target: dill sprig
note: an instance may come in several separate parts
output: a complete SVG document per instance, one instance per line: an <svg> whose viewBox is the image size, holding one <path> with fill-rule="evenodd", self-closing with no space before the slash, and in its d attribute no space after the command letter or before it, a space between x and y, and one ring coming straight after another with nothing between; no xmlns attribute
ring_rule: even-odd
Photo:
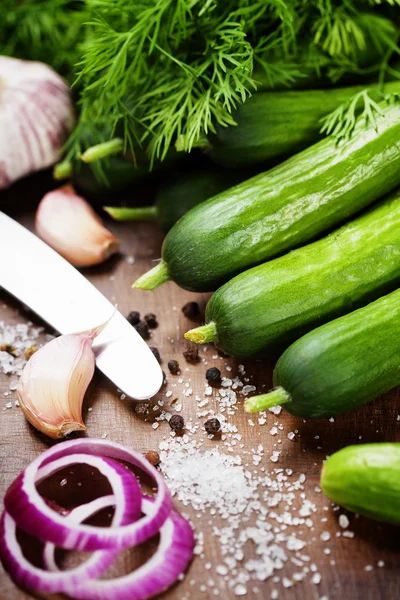
<svg viewBox="0 0 400 600"><path fill-rule="evenodd" d="M337 81L347 74L367 75L377 73L384 77L390 66L392 56L399 53L397 42L399 0L347 0L340 2L333 0L202 0L143 0L134 3L127 0L85 0L86 7L94 15L90 22L94 34L78 66L79 74L78 80L82 86L81 106L86 114L81 126L87 127L88 121L96 122L106 113L112 134L123 138L126 147L134 148L138 143L146 147L152 159L165 157L172 145L179 139L179 148L190 151L203 135L214 131L216 126L234 126L234 109L260 87L292 86L298 79L312 75Z"/></svg>
<svg viewBox="0 0 400 600"><path fill-rule="evenodd" d="M81 46L89 34L89 30L85 24L89 16L83 0L24 0L23 2L14 0L0 0L0 54L26 59L41 61L49 64L72 83L76 76L75 65L79 60L82 53Z"/></svg>
<svg viewBox="0 0 400 600"><path fill-rule="evenodd" d="M79 155L90 145L117 137L123 139L124 151L144 148L152 161L165 158L178 139L180 148L188 151L217 126L233 126L236 107L259 88L280 88L309 82L315 85L356 77L375 78L382 82L387 78L399 75L393 59L400 54L397 38L400 24L400 0L47 0L3 0L0 4L0 43L3 53L49 62L68 77L74 79L81 119L67 145L68 157ZM347 121L345 131L351 134L353 105L349 105L329 130L335 131L336 123ZM357 98L356 107L364 103L374 115L374 108L367 93Z"/></svg>

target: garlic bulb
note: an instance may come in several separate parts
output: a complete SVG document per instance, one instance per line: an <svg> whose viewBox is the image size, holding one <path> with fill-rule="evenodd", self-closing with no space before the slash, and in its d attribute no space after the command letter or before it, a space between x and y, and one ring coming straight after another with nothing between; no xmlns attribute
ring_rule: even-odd
<svg viewBox="0 0 400 600"><path fill-rule="evenodd" d="M52 165L59 159L61 149L74 122L74 113L68 84L48 66L39 62L24 61L0 55L0 189L6 188L19 178Z"/></svg>
<svg viewBox="0 0 400 600"><path fill-rule="evenodd" d="M17 388L17 393L21 408L27 420L37 429L51 438L61 438L72 432L86 429L82 419L82 406L84 395L93 376L95 367L95 358L92 348L93 339L104 329L108 321L101 326L83 333L64 335L56 338L35 352L26 365L24 369Z"/></svg>
<svg viewBox="0 0 400 600"><path fill-rule="evenodd" d="M35 224L37 232L42 239L58 252L72 264L77 267L84 267L99 264L119 250L119 240L104 227L100 219L88 203L81 197L76 194L70 185L66 185L45 195L38 206Z"/></svg>

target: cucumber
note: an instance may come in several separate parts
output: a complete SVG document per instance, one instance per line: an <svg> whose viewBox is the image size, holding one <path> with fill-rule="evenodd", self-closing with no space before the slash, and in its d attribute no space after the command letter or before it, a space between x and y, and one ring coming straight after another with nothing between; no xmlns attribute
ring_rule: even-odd
<svg viewBox="0 0 400 600"><path fill-rule="evenodd" d="M276 388L269 393L249 398L245 403L245 411L256 412L282 403L291 414L307 418L319 418L330 417L350 411L374 399L400 384L400 289L390 294L379 299L367 306L319 327L298 340L285 351L278 361L273 374L273 382Z"/></svg>
<svg viewBox="0 0 400 600"><path fill-rule="evenodd" d="M382 115L377 117L377 128L366 126L363 120L359 121L351 139L337 144L334 139L328 138L307 149L271 170L250 179L222 193L194 208L181 218L168 233L163 244L162 261L151 271L140 278L133 286L142 289L153 289L170 278L184 288L193 291L212 291L241 271L282 254L293 248L304 244L343 221L384 195L400 183L400 102L390 106L382 106Z"/></svg>
<svg viewBox="0 0 400 600"><path fill-rule="evenodd" d="M376 443L345 447L328 458L323 467L321 475L321 487L324 493L334 502L353 512L381 521L400 524L400 443Z"/></svg>
<svg viewBox="0 0 400 600"><path fill-rule="evenodd" d="M206 310L207 324L187 333L186 338L196 343L216 342L219 348L227 354L241 357L262 355L272 348L286 346L313 328L366 304L395 289L400 283L400 192L396 192L381 204L323 239L240 274L222 287L211 297Z"/></svg>
<svg viewBox="0 0 400 600"><path fill-rule="evenodd" d="M105 207L105 209L114 219L122 221L133 220L158 220L163 230L167 231L190 209L220 192L227 189L248 176L248 171L233 171L211 166L203 169L193 169L187 172L178 172L164 183L157 192L155 204L151 206L137 207Z"/></svg>
<svg viewBox="0 0 400 600"><path fill-rule="evenodd" d="M216 163L229 167L240 167L273 161L275 164L316 142L324 136L320 133L321 119L355 94L363 90L366 86L353 86L349 87L302 91L261 92L256 93L243 104L240 104L233 116L238 125L229 127L216 126L216 133L209 136L206 144L202 142L209 157ZM385 85L385 92L400 92L400 82L393 82Z"/></svg>

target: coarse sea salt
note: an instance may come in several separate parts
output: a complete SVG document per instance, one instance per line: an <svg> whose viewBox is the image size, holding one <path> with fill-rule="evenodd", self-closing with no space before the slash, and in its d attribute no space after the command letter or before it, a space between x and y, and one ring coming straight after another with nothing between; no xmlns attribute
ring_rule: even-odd
<svg viewBox="0 0 400 600"><path fill-rule="evenodd" d="M48 334L43 337L44 327L36 327L31 323L21 323L14 325L7 324L3 321L0 321L0 346L5 347L9 347L13 351L0 350L0 373L10 376L20 377L27 362L25 355L26 351L33 346L41 346L40 340L49 341L54 337ZM13 392L17 389L18 383L18 379L11 377L9 384L9 391Z"/></svg>

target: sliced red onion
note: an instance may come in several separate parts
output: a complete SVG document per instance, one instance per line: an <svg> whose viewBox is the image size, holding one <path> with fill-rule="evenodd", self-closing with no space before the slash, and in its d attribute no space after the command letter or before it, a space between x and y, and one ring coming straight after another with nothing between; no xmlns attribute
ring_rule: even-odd
<svg viewBox="0 0 400 600"><path fill-rule="evenodd" d="M186 569L193 555L194 541L194 534L189 522L173 510L160 529L160 541L156 553L142 566L127 575L111 579L91 580L84 583L71 581L65 590L67 594L81 600L146 600L162 592L172 585ZM47 566L60 572L54 558L54 545L46 544L45 553ZM154 500L142 496L142 511L146 514L151 514L154 510Z"/></svg>
<svg viewBox="0 0 400 600"><path fill-rule="evenodd" d="M156 534L171 512L172 499L161 474L141 455L119 444L101 439L77 439L58 444L47 450L30 464L13 483L7 491L4 501L6 510L14 519L20 528L41 540L52 542L61 548L84 551L106 549L119 550L142 543ZM72 524L49 508L35 487L39 470L53 461L76 453L85 454L83 463L90 454L125 461L141 469L155 481L158 487L157 496L147 515L134 523L108 528L102 528L79 524L79 529L71 530Z"/></svg>
<svg viewBox="0 0 400 600"><path fill-rule="evenodd" d="M68 515L68 519L72 520L75 523L80 523L93 516L105 508L117 506L117 502L114 495L109 495L100 497L88 503L75 507ZM43 558L45 567L50 571L60 571L55 560L55 554L56 546L52 543L46 542L44 547ZM117 556L120 551L113 551L101 550L93 553L92 558L96 556L111 555L111 554ZM115 511L114 513L111 526L115 526ZM67 573L71 573L70 569Z"/></svg>
<svg viewBox="0 0 400 600"><path fill-rule="evenodd" d="M90 503L78 507L60 519L65 519L70 530L70 535L77 538L80 528L89 526L81 525L82 521L103 508L112 504L116 506L112 521L112 526L120 526L136 520L141 515L141 498L140 489L135 477L127 468L115 461L99 457L76 454L69 457L64 457L50 463L37 472L37 481L41 481L64 467L83 462L96 468L108 479L116 496L101 497ZM16 536L17 524L5 509L1 519L0 530L0 558L5 568L10 574L13 580L20 585L45 593L64 592L71 583L77 584L100 575L113 563L119 551L97 551L86 561L77 567L64 573L53 573L34 566L24 557ZM53 515L60 516L50 509Z"/></svg>

